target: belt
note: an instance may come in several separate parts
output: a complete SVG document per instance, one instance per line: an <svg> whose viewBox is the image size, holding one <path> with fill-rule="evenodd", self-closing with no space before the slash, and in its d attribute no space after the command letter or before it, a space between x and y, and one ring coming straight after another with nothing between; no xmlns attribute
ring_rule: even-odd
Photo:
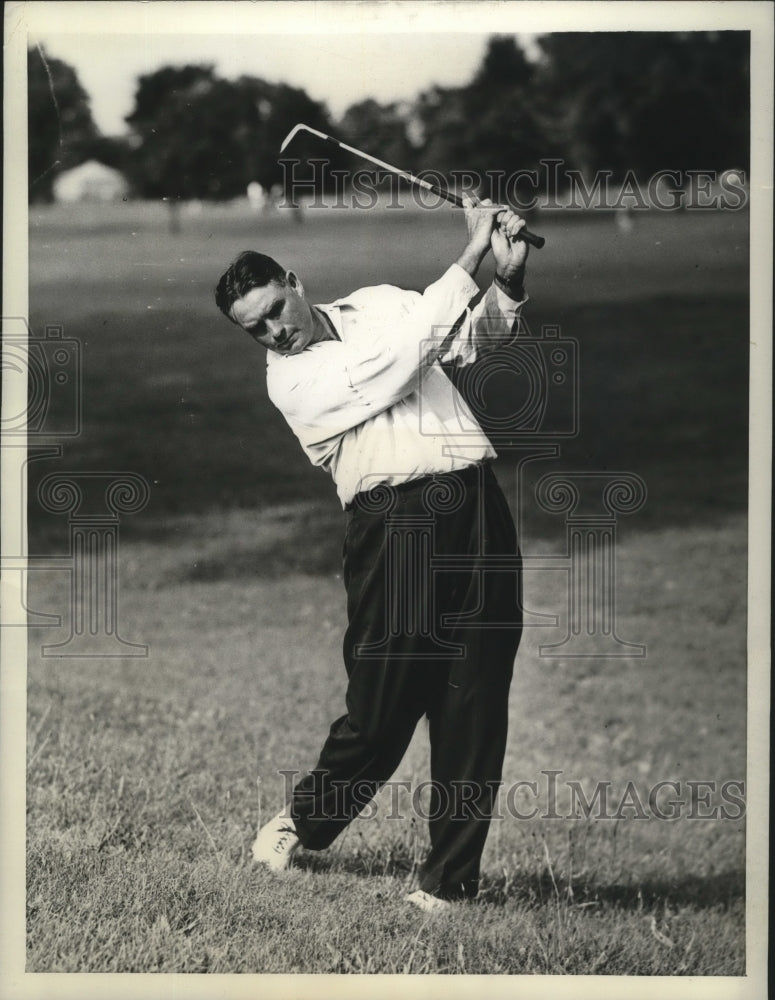
<svg viewBox="0 0 775 1000"><path fill-rule="evenodd" d="M384 498L392 496L397 497L423 490L431 484L443 484L445 480L451 480L461 484L467 488L478 484L482 467L489 469L491 459L485 459L462 469L430 474L395 484L381 483L369 490L357 493L344 509L349 512L356 508L366 511L375 511L383 506Z"/></svg>

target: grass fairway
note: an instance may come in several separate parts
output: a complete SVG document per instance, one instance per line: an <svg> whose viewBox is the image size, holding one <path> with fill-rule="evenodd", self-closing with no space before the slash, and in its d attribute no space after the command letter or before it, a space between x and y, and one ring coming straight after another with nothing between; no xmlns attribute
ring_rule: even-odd
<svg viewBox="0 0 775 1000"><path fill-rule="evenodd" d="M342 711L344 595L338 568L342 518L329 480L311 467L266 398L260 352L215 314L210 291L222 265L247 245L267 249L302 274L313 298L323 301L377 280L418 287L435 278L460 246L460 219L451 211L366 218L349 213L310 217L304 226L227 209L203 211L174 238L150 206L123 206L91 219L58 209L31 215L31 321L36 330L57 322L83 345L84 426L58 462L31 463L31 552L56 555L68 547L65 519L41 516L34 483L51 470L131 470L153 484L149 508L121 522L120 619L123 638L148 644L147 659L62 659L41 657L41 644L62 641L67 629L31 629L28 683L28 972L240 972L669 975L742 975L745 971L745 810L719 794L722 783L744 781L746 760L747 221L740 215L688 215L638 219L633 234L620 234L608 217L582 222L535 220L548 246L531 258L530 329L552 324L580 343L580 427L555 460L531 463L520 510L525 554L560 553L566 536L563 520L538 512L531 486L545 472L572 469L633 471L645 480L650 495L644 508L618 525L617 610L620 637L648 646L645 659L546 657L538 649L564 635L566 591L552 572L527 572L526 605L561 617L557 629L528 629L515 666L502 819L493 823L484 858L482 893L445 923L408 909L403 899L426 845L425 823L389 788L328 852L303 854L287 879L255 871L248 856L260 804L265 819L280 806L285 790L281 772L312 767L329 722ZM30 606L68 618L70 597L66 572L31 572ZM609 782L609 816L569 817L573 781L589 795L597 782ZM624 800L629 781L643 802L660 780L677 782L659 794L660 806L675 798L675 819L643 818ZM395 779L418 784L429 772L422 724ZM497 473L509 487L520 451L504 448ZM519 781L530 782L511 803L535 818L515 818L504 796ZM547 781L557 771L558 795L552 819ZM689 783L716 782L707 802Z"/></svg>
<svg viewBox="0 0 775 1000"><path fill-rule="evenodd" d="M29 969L41 971L584 973L730 975L744 972L744 839L741 818L692 818L687 781L744 779L745 748L744 635L732 623L744 620L744 537L739 520L717 528L642 534L622 545L621 634L648 643L647 660L559 660L538 657L536 630L529 630L517 660L504 784L534 780L539 794L516 799L521 814L547 810L545 770L562 771L556 818L515 819L503 801L503 820L494 822L486 850L481 901L465 905L448 926L439 926L401 901L426 844L425 826L398 792L380 795L375 816L359 818L330 851L302 856L299 869L286 880L252 870L248 853L257 815L257 777L265 818L282 804L284 783L278 771L311 767L328 722L342 711L343 675L339 652L343 597L340 580L292 573L279 578L170 583L188 562L185 544L176 549L141 542L127 549L121 614L151 647L148 660L31 661L28 826ZM626 807L619 818L567 819L567 782L580 781L589 796L596 781L610 781L613 813L632 779L644 804L656 781L678 780L681 794L660 793L659 804L681 799L679 819L639 819ZM423 725L395 779L417 783L429 776ZM536 610L557 610L554 582L529 575L527 605ZM39 606L66 611L66 595L53 579L40 581Z"/></svg>
<svg viewBox="0 0 775 1000"><path fill-rule="evenodd" d="M263 248L298 270L313 301L330 301L356 287L383 281L420 289L440 275L461 249L461 219L456 210L406 213L309 212L305 226L225 207L186 220L179 237L166 232L166 217L149 206L130 205L88 218L89 209L59 208L31 215L31 324L39 336L52 323L80 342L83 361L83 433L65 446L68 469L128 469L144 475L153 486L150 505L142 518L127 518L123 537L147 536L173 514L193 514L219 506L256 508L313 496L326 509L336 502L328 476L310 466L289 429L266 397L263 352L215 311L211 291L224 265L245 247ZM646 479L653 499L642 514L657 526L680 518L690 523L745 506L748 372L747 219L739 214L683 214L639 219L633 234L620 234L609 215L587 222L541 219L548 246L530 255L527 319L535 337L546 323L579 342L579 435L564 442L556 468L628 468ZM41 461L31 464L33 544L47 525L35 503L34 481L50 469ZM53 408L66 405L66 395L52 399ZM542 462L536 474L551 471L551 463Z"/></svg>

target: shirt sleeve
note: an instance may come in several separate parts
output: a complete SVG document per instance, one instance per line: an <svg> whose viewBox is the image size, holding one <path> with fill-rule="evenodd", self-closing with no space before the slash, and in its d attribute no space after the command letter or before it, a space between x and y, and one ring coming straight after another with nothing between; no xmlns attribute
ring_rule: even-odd
<svg viewBox="0 0 775 1000"><path fill-rule="evenodd" d="M440 358L443 363L453 363L459 366L472 364L482 356L504 346L518 334L522 309L527 300L527 296L519 301L514 300L493 283L477 301L472 302L454 328L450 330Z"/></svg>
<svg viewBox="0 0 775 1000"><path fill-rule="evenodd" d="M479 291L477 284L459 265L454 264L422 293L405 292L380 300L379 289L374 290L373 308L387 310L385 321L375 323L373 335L355 339L351 342L326 341L315 345L298 356L273 362L269 370L268 387L270 398L284 415L302 443L308 447L336 437L394 405L417 387L423 368L436 360L469 303ZM364 290L360 295L365 298L370 291Z"/></svg>

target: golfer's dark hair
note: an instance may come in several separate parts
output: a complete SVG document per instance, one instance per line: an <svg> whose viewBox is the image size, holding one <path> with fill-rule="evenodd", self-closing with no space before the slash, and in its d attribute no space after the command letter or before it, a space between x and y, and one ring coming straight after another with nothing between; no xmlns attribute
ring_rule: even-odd
<svg viewBox="0 0 775 1000"><path fill-rule="evenodd" d="M286 283L286 272L277 261L266 255L253 251L244 251L231 263L219 280L215 290L215 301L220 311L232 321L231 306L255 287L263 287L273 281L283 285Z"/></svg>

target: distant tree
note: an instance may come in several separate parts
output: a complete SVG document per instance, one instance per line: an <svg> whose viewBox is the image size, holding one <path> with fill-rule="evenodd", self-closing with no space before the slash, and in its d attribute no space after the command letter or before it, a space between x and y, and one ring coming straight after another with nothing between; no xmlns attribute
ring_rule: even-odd
<svg viewBox="0 0 775 1000"><path fill-rule="evenodd" d="M513 36L494 36L489 39L487 49L483 61L470 86L471 91L481 90L493 97L501 90L509 91L529 84L535 73L535 66L527 58L524 51L517 43Z"/></svg>
<svg viewBox="0 0 775 1000"><path fill-rule="evenodd" d="M547 151L544 125L532 85L535 69L512 36L490 38L482 64L471 82L465 87L450 89L434 87L420 95L415 108L425 139L422 154L422 167L444 172L468 170L482 177L498 170L508 176L517 170L533 168Z"/></svg>
<svg viewBox="0 0 775 1000"><path fill-rule="evenodd" d="M455 88L432 87L417 98L415 112L423 139L418 157L420 167L446 172L467 170L482 177L499 170L508 175L517 170L536 169L541 159L558 158L591 180L596 171L610 171L614 180L623 180L629 171L645 178L660 170L720 170L732 166L749 167L749 44L747 32L672 32L555 33L538 38L541 54L537 62L528 60L513 36L491 37L480 67L466 86Z"/></svg>
<svg viewBox="0 0 775 1000"><path fill-rule="evenodd" d="M571 165L589 175L606 168L620 178L629 170L646 176L660 169L722 169L730 165L748 166L749 93L748 38L744 32L628 32L624 33L555 33L538 39L544 57L535 81L544 107L549 109L547 131Z"/></svg>
<svg viewBox="0 0 775 1000"><path fill-rule="evenodd" d="M733 166L748 168L750 156L749 141L750 81L749 76L749 37L747 32L696 32L674 34L651 74L653 88L650 94L641 93L639 104L634 108L628 138L628 147L634 160L650 173L667 166L679 169L721 170Z"/></svg>
<svg viewBox="0 0 775 1000"><path fill-rule="evenodd" d="M139 80L133 109L126 119L132 131L133 150L128 162L132 181L141 196L166 199L172 204L181 199L228 199L244 194L250 181L257 181L266 188L283 181L283 170L278 160L280 144L294 124L301 121L325 131L331 126L324 106L308 97L305 91L247 76L231 81L218 78L211 65L190 65L182 67L165 67ZM303 160L309 151L302 136L287 154ZM318 143L313 151L325 154Z"/></svg>
<svg viewBox="0 0 775 1000"><path fill-rule="evenodd" d="M129 171L136 189L143 197L175 200L198 198L229 198L245 190L244 132L257 123L257 111L246 106L232 84L217 78L211 66L185 66L181 68L167 67L139 79L134 109L126 119L132 130L133 150L129 160Z"/></svg>
<svg viewBox="0 0 775 1000"><path fill-rule="evenodd" d="M300 162L292 167L288 162L284 170L280 156L280 145L294 125L302 122L327 134L332 131L332 125L325 105L310 98L304 90L283 84L273 84L258 78L243 75L235 83L246 99L258 110L259 126L247 139L248 146L249 180L256 180L266 188L289 181L292 176L318 182L321 188L326 186L326 175L309 168L310 158L328 159L330 169L341 168L344 161L341 152L304 133L299 133L281 159L288 161L294 158Z"/></svg>
<svg viewBox="0 0 775 1000"><path fill-rule="evenodd" d="M84 145L84 154L87 159L93 159L124 174L127 170L132 147L128 139L122 136L111 136L97 135L94 139L87 141Z"/></svg>
<svg viewBox="0 0 775 1000"><path fill-rule="evenodd" d="M339 136L345 141L379 158L400 166L411 163L416 151L409 138L409 121L410 107L397 102L381 104L371 98L349 106L337 126Z"/></svg>
<svg viewBox="0 0 775 1000"><path fill-rule="evenodd" d="M166 66L149 74L140 76L138 80L133 110L125 119L138 134L153 130L161 108L167 101L177 95L184 94L191 88L202 82L212 82L215 78L213 66L193 64L180 67Z"/></svg>
<svg viewBox="0 0 775 1000"><path fill-rule="evenodd" d="M53 182L58 173L83 161L88 155L89 146L99 135L91 114L88 95L81 85L74 69L63 61L47 57L44 50L36 47L28 50L28 159L29 197L31 201L51 201Z"/></svg>
<svg viewBox="0 0 775 1000"><path fill-rule="evenodd" d="M435 86L420 94L415 103L415 112L423 138L420 154L420 167L446 172L470 167L473 143L469 137L462 88L444 88Z"/></svg>

